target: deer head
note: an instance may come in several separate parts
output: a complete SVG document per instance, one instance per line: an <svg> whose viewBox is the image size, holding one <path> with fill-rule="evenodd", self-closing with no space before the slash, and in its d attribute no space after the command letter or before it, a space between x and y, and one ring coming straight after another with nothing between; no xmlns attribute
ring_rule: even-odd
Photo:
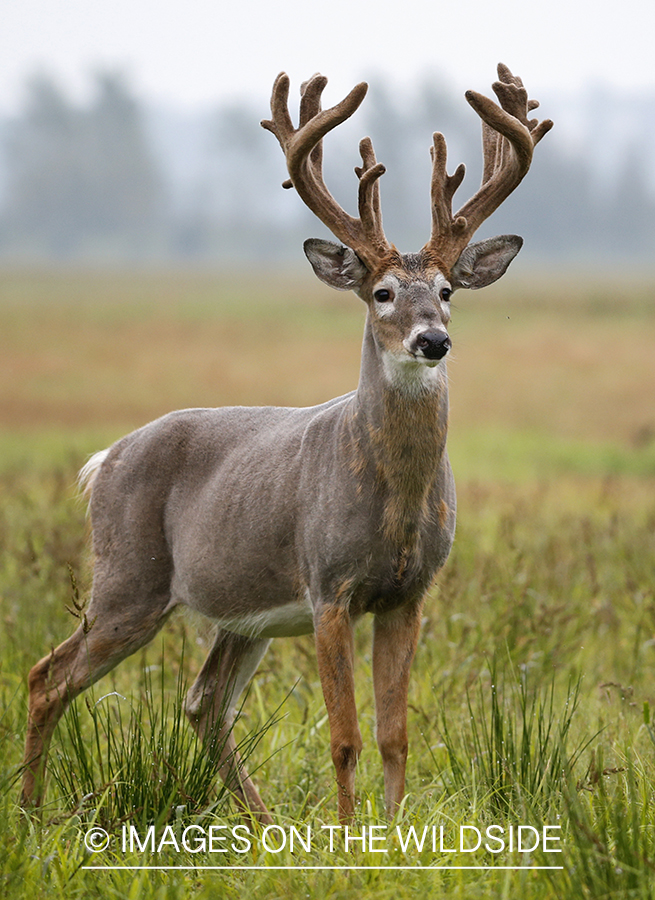
<svg viewBox="0 0 655 900"><path fill-rule="evenodd" d="M452 198L464 178L465 167L461 164L451 176L446 171L446 141L441 133L433 134L431 191L432 229L430 239L417 254L400 254L383 234L379 180L385 169L376 159L370 138L360 141L361 166L355 169L359 181L357 218L352 217L336 202L324 183L322 172L322 137L352 115L364 99L368 85L360 82L339 104L323 111L320 98L328 80L318 73L301 86L299 127L294 129L288 108L289 77L283 72L275 81L271 102L272 118L261 125L275 134L285 154L290 178L282 186L295 188L304 202L342 243L311 239L303 247L319 279L339 290L352 289L368 304L375 334L389 359L435 366L451 347L446 329L449 319L449 299L457 288L479 289L499 279L522 246L522 238L509 234L471 244L471 238L477 229L520 183L530 167L534 147L552 126L551 120L528 119L528 113L539 105L529 98L521 80L500 63L493 88L499 103L473 91L466 92L467 100L482 120L484 168L480 189L454 214L452 210Z"/></svg>

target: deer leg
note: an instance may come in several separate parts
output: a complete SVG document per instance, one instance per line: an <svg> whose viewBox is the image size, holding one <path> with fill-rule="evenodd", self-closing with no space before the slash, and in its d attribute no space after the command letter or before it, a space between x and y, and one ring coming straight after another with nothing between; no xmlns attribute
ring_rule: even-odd
<svg viewBox="0 0 655 900"><path fill-rule="evenodd" d="M238 698L254 674L270 643L269 639L256 639L220 630L212 648L197 678L189 690L185 703L185 711L193 727L206 743L216 754L216 762L221 777L241 808L263 824L272 824L272 819L245 767L238 752L232 728L236 714L236 705Z"/></svg>
<svg viewBox="0 0 655 900"><path fill-rule="evenodd" d="M393 817L404 795L407 748L407 698L410 670L416 647L420 628L422 605L374 618L373 675L376 711L378 745L383 761L386 812L389 817Z"/></svg>
<svg viewBox="0 0 655 900"><path fill-rule="evenodd" d="M353 819L355 798L354 790L356 765L362 748L362 741L357 718L354 690L354 663L353 626L348 610L340 606L325 606L319 614L315 626L315 634L318 668L329 720L332 758L335 767L338 792L338 813L340 822L347 823Z"/></svg>
<svg viewBox="0 0 655 900"><path fill-rule="evenodd" d="M49 743L59 719L76 696L153 638L172 610L167 597L157 597L149 608L129 601L121 604L105 604L91 603L86 621L70 637L37 663L29 673L29 707L21 801L23 806L40 806L43 797L45 768Z"/></svg>

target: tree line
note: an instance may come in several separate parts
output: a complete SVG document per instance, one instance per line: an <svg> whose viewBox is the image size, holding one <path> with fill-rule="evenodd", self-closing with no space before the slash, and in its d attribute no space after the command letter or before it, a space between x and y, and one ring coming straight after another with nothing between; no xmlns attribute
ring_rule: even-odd
<svg viewBox="0 0 655 900"><path fill-rule="evenodd" d="M175 261L211 263L238 260L263 261L297 259L299 243L307 236L326 233L291 192L280 189L285 176L283 156L274 138L258 125L268 110L251 99L222 105L207 115L185 116L154 110L139 100L119 73L101 73L96 76L93 98L86 104L75 103L49 76L34 77L27 87L26 102L18 115L2 123L0 162L0 260L156 262ZM651 263L655 246L655 190L642 140L604 129L602 148L595 133L576 143L559 131L555 129L537 148L534 166L520 188L481 230L481 234L515 232L525 235L531 256L586 263L620 257ZM364 133L372 136L377 155L388 169L381 183L386 234L402 250L418 249L429 235L429 148L432 130L442 130L447 140L451 172L461 160L467 162L467 177L455 200L456 207L476 190L481 166L479 121L463 100L427 77L403 103L388 84L375 85L354 119L326 138L326 180L338 200L351 211L356 201L357 142ZM601 177L594 163L613 141L616 147ZM544 104L544 114L557 119L556 110Z"/></svg>

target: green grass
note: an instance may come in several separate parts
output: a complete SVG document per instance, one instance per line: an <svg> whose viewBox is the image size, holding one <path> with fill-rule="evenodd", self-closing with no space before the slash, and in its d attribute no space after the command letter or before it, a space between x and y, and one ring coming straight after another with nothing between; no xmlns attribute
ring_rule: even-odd
<svg viewBox="0 0 655 900"><path fill-rule="evenodd" d="M26 700L24 674L37 657L72 630L70 562L84 590L89 580L84 541L84 511L71 492L73 469L3 479L2 536L5 549L1 578L4 633L1 664L0 785L3 842L0 846L4 884L9 895L129 896L135 882L145 896L180 896L189 891L255 891L269 897L300 889L348 897L356 892L413 895L429 889L434 895L552 897L650 896L655 880L651 797L655 784L653 731L644 713L653 706L655 605L652 586L655 497L647 482L575 480L509 487L462 485L459 534L453 557L428 604L410 690L410 751L407 798L402 817L384 832L381 765L374 744L369 622L357 629L357 695L365 747L358 777L360 811L357 827L376 825L389 852L381 855L329 845L322 825L335 825L335 797L326 720L310 638L275 641L246 700L236 736L251 752L250 763L281 828L313 831L311 852L265 853L255 834L248 854L192 853L167 844L159 853L120 850L122 825L134 823L142 836L152 823L160 836L167 823L179 837L188 825L234 827L239 821L198 767L199 751L181 713L180 698L200 666L205 650L194 622L178 616L149 649L127 661L79 700L63 720L53 741L52 774L43 822L28 822L16 805ZM449 870L407 873L370 869L374 865L462 865L462 854L455 851L459 826L511 826L560 826L562 854L484 853L465 857L464 864L494 865L494 871ZM141 872L94 872L80 867L91 862L119 865L262 865L266 870ZM444 827L444 852L399 843L394 825L402 832ZM89 857L82 836L94 825L102 825L115 839L110 851ZM369 866L357 871L283 872L270 867L272 865ZM506 872L499 866L564 864L561 871ZM576 495L586 506L576 512ZM584 497L569 492L576 484Z"/></svg>
<svg viewBox="0 0 655 900"><path fill-rule="evenodd" d="M365 748L359 765L357 834L371 827L387 853L345 846L341 832L330 850L328 826L336 824L336 801L326 716L310 637L274 641L246 698L234 733L285 838L312 833L311 849L267 851L255 829L248 848L231 834L243 823L211 775L210 762L185 722L180 703L208 651L206 624L176 615L156 640L77 699L53 738L50 780L42 820L27 817L17 804L26 711L26 674L37 659L73 631L71 566L82 599L91 586L85 510L74 489L76 472L89 453L167 407L208 402L245 402L261 388L263 402L314 402L351 386L356 377L361 311L337 296L334 306L310 291L305 312L299 286L294 286L287 308L279 282L255 290L242 319L243 288L211 277L15 273L5 276L0 319L9 325L0 381L0 765L0 893L9 897L149 898L262 896L517 898L647 898L655 895L655 462L649 431L653 382L647 379L655 315L648 286L635 289L618 313L611 287L568 285L568 295L552 298L544 283L529 304L516 292L461 304L458 354L451 369L453 404L450 446L460 494L456 548L428 601L410 687L408 793L401 813L393 824L384 819L382 767L375 745L369 621L356 631L358 707ZM559 835L562 852L458 852L459 827L506 835L520 824ZM278 341L240 375L239 341L255 331ZM121 847L123 827L156 832L155 850ZM83 838L95 826L112 836L108 850L91 855ZM569 338L551 355L551 316L566 318ZM212 828L222 853L182 839ZM89 870L92 864L173 866L173 870ZM604 374L603 337L613 336L612 385ZM120 335L129 355L101 350L105 335ZM597 397L626 398L611 418ZM430 871L377 869L381 866L428 866ZM556 871L502 866L561 865ZM444 868L472 864L491 866L485 870ZM69 396L54 381L63 372ZM305 870L306 865L345 869Z"/></svg>

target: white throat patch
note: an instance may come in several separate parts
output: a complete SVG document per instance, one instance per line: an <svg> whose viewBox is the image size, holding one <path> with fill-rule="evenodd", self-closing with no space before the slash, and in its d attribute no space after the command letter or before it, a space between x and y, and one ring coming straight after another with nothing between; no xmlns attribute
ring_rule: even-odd
<svg viewBox="0 0 655 900"><path fill-rule="evenodd" d="M446 367L443 360L414 359L403 353L399 354L388 351L382 351L381 355L385 376L389 384L396 390L409 396L418 396L431 392L437 392L441 390L446 379Z"/></svg>

